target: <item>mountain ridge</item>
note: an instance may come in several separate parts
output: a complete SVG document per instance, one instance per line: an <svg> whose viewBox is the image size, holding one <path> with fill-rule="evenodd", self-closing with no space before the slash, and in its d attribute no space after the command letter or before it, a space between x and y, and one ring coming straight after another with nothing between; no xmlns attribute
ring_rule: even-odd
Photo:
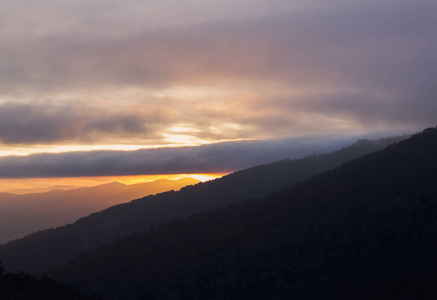
<svg viewBox="0 0 437 300"><path fill-rule="evenodd" d="M127 202L135 198L143 197L147 195L174 189L179 189L183 186L198 183L197 179L188 179L170 180L165 180L127 185L118 182L105 184L92 187L85 187L69 190L53 190L43 193L36 193L21 195L0 195L0 243L23 237L35 231L64 225L73 222L79 218L89 214L120 203Z"/></svg>
<svg viewBox="0 0 437 300"><path fill-rule="evenodd" d="M242 201L226 208L218 208L197 214L192 217L162 224L145 233L137 233L79 256L66 265L48 273L54 278L88 292L92 291L108 299L117 299L127 294L132 299L378 299L434 299L437 295L437 255L435 251L437 242L437 128L431 128L384 150L369 154L274 193L265 198Z"/></svg>
<svg viewBox="0 0 437 300"><path fill-rule="evenodd" d="M131 233L147 231L154 225L177 218L186 217L204 210L222 206L228 206L239 201L256 197L262 197L296 182L303 180L369 152L384 149L387 145L400 141L406 137L395 137L357 144L326 154L314 155L293 161L287 160L258 166L227 175L219 179L183 188L177 192L168 192L134 200L128 203L114 206L80 219L70 225L35 233L18 240L0 246L0 256L8 270L24 270L30 272L40 272L64 263L78 254Z"/></svg>

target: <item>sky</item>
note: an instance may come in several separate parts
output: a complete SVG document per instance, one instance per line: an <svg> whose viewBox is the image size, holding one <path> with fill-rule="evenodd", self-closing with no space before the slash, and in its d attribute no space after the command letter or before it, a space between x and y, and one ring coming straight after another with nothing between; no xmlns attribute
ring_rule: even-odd
<svg viewBox="0 0 437 300"><path fill-rule="evenodd" d="M371 0L367 1L325 0L92 0L18 0L0 2L0 178L27 178L189 173L226 173L265 160L292 155L280 148L313 140L317 145L331 137L340 145L354 137L383 133L411 133L437 124L437 83L437 2L433 0ZM249 160L247 153L257 148L258 159Z"/></svg>

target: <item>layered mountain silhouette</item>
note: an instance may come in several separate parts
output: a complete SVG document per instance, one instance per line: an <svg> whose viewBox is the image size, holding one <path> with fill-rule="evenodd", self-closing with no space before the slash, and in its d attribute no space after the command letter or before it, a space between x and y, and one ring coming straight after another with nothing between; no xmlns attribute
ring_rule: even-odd
<svg viewBox="0 0 437 300"><path fill-rule="evenodd" d="M437 128L432 128L385 149L363 157L263 198L243 201L226 208L219 208L198 214L189 218L162 224L145 233L132 235L79 256L66 265L49 273L51 277L88 292L94 292L106 299L436 299L437 295L437 188ZM274 166L283 166L284 162L238 173L232 176L244 174L246 179L262 169L265 175ZM215 185L209 183L186 189L180 194L198 190ZM330 156L314 157L308 160L326 161ZM268 179L252 183L253 189Z"/></svg>
<svg viewBox="0 0 437 300"><path fill-rule="evenodd" d="M370 152L382 149L390 144L401 140L406 137L397 137L374 141L362 140L349 147L330 153L311 156L293 161L285 160L255 167L234 173L215 180L186 187L177 192L167 192L135 200L125 204L120 204L80 219L72 224L31 234L21 239L10 242L0 246L0 259L4 262L7 269L11 271L23 270L29 272L41 272L47 269L61 265L81 253L135 232L144 232L150 230L153 225L179 218L187 217L191 215L211 208L224 207L246 199L266 196L270 193L284 188L292 184L303 180Z"/></svg>
<svg viewBox="0 0 437 300"><path fill-rule="evenodd" d="M4 193L0 193L0 244L15 239L23 237L33 232L41 230L64 225L75 221L79 218L115 205L148 195L171 190L178 190L185 186L194 184L200 181L191 177L178 180L158 180L151 182L127 185L118 182L114 182L93 187L89 187L70 190L61 190L57 189L48 192L19 195Z"/></svg>

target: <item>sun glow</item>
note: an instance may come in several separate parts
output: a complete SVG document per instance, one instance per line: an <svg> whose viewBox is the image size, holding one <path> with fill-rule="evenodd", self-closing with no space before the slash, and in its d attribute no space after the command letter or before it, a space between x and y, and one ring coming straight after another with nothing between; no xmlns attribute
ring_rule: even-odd
<svg viewBox="0 0 437 300"><path fill-rule="evenodd" d="M176 180L186 178L194 178L203 182L219 178L227 174L225 173L209 173L207 174L174 174L152 175L113 176L87 177L76 177L54 178L33 178L11 179L0 179L0 192L8 192L16 194L22 194L46 192L55 189L62 189L67 190L84 187L91 187L116 181L127 185L131 185L141 183L150 182L163 179Z"/></svg>

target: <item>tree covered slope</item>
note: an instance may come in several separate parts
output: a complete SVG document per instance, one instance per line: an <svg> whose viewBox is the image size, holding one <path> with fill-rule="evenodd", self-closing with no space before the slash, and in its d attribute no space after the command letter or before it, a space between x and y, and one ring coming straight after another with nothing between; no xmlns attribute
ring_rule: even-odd
<svg viewBox="0 0 437 300"><path fill-rule="evenodd" d="M437 295L437 195L437 128L432 128L379 152L368 155L264 198L240 202L229 207L212 210L181 220L163 224L154 228L149 233L135 234L77 257L64 266L48 273L54 278L85 291L94 292L106 299L414 299L436 299Z"/></svg>
<svg viewBox="0 0 437 300"><path fill-rule="evenodd" d="M22 272L18 273L5 273L5 272L2 262L0 262L0 299L5 300L15 300L19 299L26 300L61 300L99 300L100 298L93 296L89 296L81 293L52 280L45 276L38 278L29 275Z"/></svg>
<svg viewBox="0 0 437 300"><path fill-rule="evenodd" d="M39 272L63 264L80 253L135 232L144 232L150 229L152 225L178 218L186 217L205 210L229 205L246 199L265 196L272 192L282 189L289 185L309 178L321 172L335 167L345 162L370 152L382 149L388 145L404 138L396 137L374 141L362 140L349 147L331 153L316 155L293 161L285 160L255 167L234 173L216 180L187 187L177 192L168 192L135 200L128 203L115 206L81 219L72 224L35 233L18 240L0 246L0 256L8 270L14 271L23 270L30 272Z"/></svg>

